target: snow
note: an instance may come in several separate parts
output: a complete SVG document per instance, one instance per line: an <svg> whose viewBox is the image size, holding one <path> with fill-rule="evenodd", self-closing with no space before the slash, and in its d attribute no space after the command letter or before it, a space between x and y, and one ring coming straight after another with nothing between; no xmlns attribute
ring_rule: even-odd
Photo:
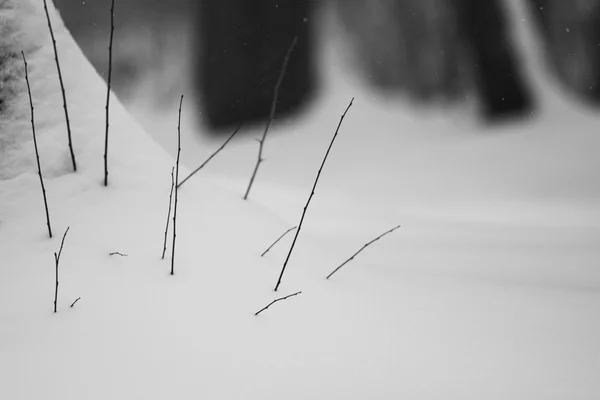
<svg viewBox="0 0 600 400"><path fill-rule="evenodd" d="M56 68L40 1L18 0L7 20L21 25L15 36L28 55L40 148L54 237L48 240L32 145L26 91L14 98L14 115L0 134L12 143L0 152L0 399L162 399L166 398L357 399L596 399L600 394L600 271L600 201L598 116L552 93L552 83L545 82L544 111L533 120L484 129L464 118L465 109L411 110L401 99L382 100L355 81L329 43L323 48L325 89L317 103L294 124L275 123L265 146L265 158L248 202L241 199L257 154L253 135L240 136L180 190L175 275L169 276L170 262L161 258L177 124L175 108L142 121L154 139L112 98L108 188L103 187L104 111L106 88L51 9L66 86L79 171L71 173ZM356 97L328 160L279 291L272 292L293 236L288 235L262 259L259 254L286 229L297 224L321 159L343 111L352 96ZM198 137L192 118L194 100L185 96L183 110L183 178L221 143ZM54 256L66 227L70 228L60 260L59 313L53 314ZM372 245L327 281L325 276L368 241L398 223L403 227ZM255 318L254 313L274 299L301 290L302 294L278 302Z"/></svg>

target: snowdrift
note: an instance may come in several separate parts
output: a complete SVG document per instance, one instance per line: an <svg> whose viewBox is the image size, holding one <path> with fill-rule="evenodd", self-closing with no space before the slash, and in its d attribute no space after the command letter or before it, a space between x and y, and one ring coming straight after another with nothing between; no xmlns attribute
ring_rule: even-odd
<svg viewBox="0 0 600 400"><path fill-rule="evenodd" d="M71 172L62 102L42 3L36 0L0 1L0 16L10 35L2 37L2 47L11 49L11 89L0 132L0 396L4 399L307 399L596 399L600 394L596 371L600 371L600 245L597 119L570 108L558 117L550 111L528 125L506 127L494 136L481 136L474 126L452 126L452 119L426 114L398 115L398 103L386 107L341 73L331 74L332 90L301 125L284 127L286 135L274 134L249 202L240 200L256 152L254 141L238 142L216 159L210 174L190 180L180 192L175 276L169 276L169 261L160 259L165 227L172 159L146 135L115 98L111 100L109 187L103 188L104 110L106 87L74 43L54 9L50 10L66 87L79 172ZM272 292L291 239L287 236L263 259L259 254L282 232L297 222L324 149L346 104L353 95L357 97L328 162L279 292ZM39 144L55 238L48 240L31 136L28 98L18 55L22 48L29 62ZM372 246L327 281L323 278L367 241L400 222L402 228ZM54 256L65 228L70 227L61 258L58 313L53 314ZM275 298L301 290L302 294L276 304L257 317L253 314ZM173 149L178 121L171 122Z"/></svg>

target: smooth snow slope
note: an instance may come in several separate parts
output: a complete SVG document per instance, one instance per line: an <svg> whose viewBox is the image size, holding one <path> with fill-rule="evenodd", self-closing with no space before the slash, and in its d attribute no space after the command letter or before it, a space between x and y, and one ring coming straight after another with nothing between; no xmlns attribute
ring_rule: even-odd
<svg viewBox="0 0 600 400"><path fill-rule="evenodd" d="M112 100L110 187L101 187L105 88L52 12L66 82L80 172L70 173L62 108L48 32L22 28L18 41L39 43L29 56L39 135L47 140L41 148L55 238L48 239L30 140L26 92L17 99L25 110L17 122L23 126L16 136L11 171L0 184L0 399L307 399L596 399L600 394L597 372L600 368L600 301L598 191L596 118L561 105L559 117L554 110L529 124L483 137L475 126L452 127L451 118L421 111L420 118L398 113L398 101L385 107L344 74L332 74L328 93L300 126L276 126L249 202L241 200L257 146L250 138L240 139L180 192L175 276L168 275L170 261L160 259L173 161L134 123L116 100ZM357 97L327 164L279 293L272 291L291 238L287 237L264 258L258 256L280 233L297 222L324 150L350 97ZM11 20L32 27L46 26L40 1L19 0ZM323 278L364 243L399 222L403 227L366 250L328 281ZM53 255L67 226L69 230L61 260L58 314L53 314L54 276ZM299 290L304 293L276 304L256 318L253 314L273 299ZM190 154L190 132L184 129L189 163L203 154ZM174 118L167 126L174 140L177 126ZM116 250L128 256L108 256Z"/></svg>

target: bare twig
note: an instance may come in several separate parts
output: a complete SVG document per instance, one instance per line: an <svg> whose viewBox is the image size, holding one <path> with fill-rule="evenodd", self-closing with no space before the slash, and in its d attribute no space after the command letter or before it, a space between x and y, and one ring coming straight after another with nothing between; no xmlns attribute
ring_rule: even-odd
<svg viewBox="0 0 600 400"><path fill-rule="evenodd" d="M290 228L286 231L277 239L261 254L261 258L262 257L273 247L288 233L293 230L297 228L297 226L293 226L295 227Z"/></svg>
<svg viewBox="0 0 600 400"><path fill-rule="evenodd" d="M38 170L45 208L49 237L52 238L52 233L49 214L47 199L41 168L39 154L37 144L35 125L34 118L34 108L33 104L30 84L28 76L28 65L23 51L21 51L24 63L25 69L25 75L29 97L31 112L31 121L33 136L33 140L37 162Z"/></svg>
<svg viewBox="0 0 600 400"><path fill-rule="evenodd" d="M169 199L168 215L167 217L164 238L163 250L161 259L164 259L166 251L167 243L168 230L170 218L172 202L172 198L174 187L174 168L173 166L171 173L171 181L172 181Z"/></svg>
<svg viewBox="0 0 600 400"><path fill-rule="evenodd" d="M233 138L241 128L243 124L240 124L225 142L213 153L197 168L184 179L177 185L178 189L180 187L189 179L199 171L219 153Z"/></svg>
<svg viewBox="0 0 600 400"><path fill-rule="evenodd" d="M78 297L70 306L72 309L76 303L82 298L80 297Z"/></svg>
<svg viewBox="0 0 600 400"><path fill-rule="evenodd" d="M260 314L262 312L270 307L270 306L279 301L284 300L290 297L295 296L302 293L303 292L299 291L298 292L282 297L274 300L266 306L261 309L254 314L256 316Z"/></svg>
<svg viewBox="0 0 600 400"><path fill-rule="evenodd" d="M259 146L259 150L257 160L250 180L243 199L246 200L248 197L259 168L261 162L264 160L262 156L264 144L271 123L274 118L280 87L282 83L290 56L297 42L298 39L296 35L288 51L284 60L283 66L274 90L274 96L271 108L270 115L261 139L258 140Z"/></svg>
<svg viewBox="0 0 600 400"><path fill-rule="evenodd" d="M70 227L68 227L65 232L62 239L60 248L58 254L54 251L55 267L55 285L54 308L54 313L58 312L57 311L57 301L59 282L59 265L60 257L62 252L65 239Z"/></svg>
<svg viewBox="0 0 600 400"><path fill-rule="evenodd" d="M107 160L108 144L109 122L109 109L111 88L112 68L112 49L114 30L114 8L115 0L112 0L111 7L111 28L109 44L109 64L108 69L107 90L106 105L105 110L106 114L105 137L104 165L104 186L106 187L108 184L108 164Z"/></svg>
<svg viewBox="0 0 600 400"><path fill-rule="evenodd" d="M334 135L330 143L321 165L319 169L310 194L306 204L303 210L299 224L297 229L291 246L282 268L276 285L274 290L277 291L280 284L285 271L286 267L291 255L302 226L305 216L307 210L311 200L315 192L316 187L321 173L334 142L337 136L343 120L353 103L354 97L352 99L341 117L338 125Z"/></svg>
<svg viewBox="0 0 600 400"><path fill-rule="evenodd" d="M367 243L360 249L349 258L340 265L327 276L326 279L328 279L346 264L352 260L361 252L367 247L374 242L380 239L384 236L388 234L401 227L401 225L398 225L391 229L390 229Z"/></svg>
<svg viewBox="0 0 600 400"><path fill-rule="evenodd" d="M181 113L182 109L183 95L181 95L180 103L179 107L178 128L178 149L176 163L175 188L174 204L173 213L173 243L172 247L171 268L171 275L175 274L174 273L175 245L176 239L176 219L178 196L178 190L177 188L179 172L179 164L181 148L181 129L180 131L181 123Z"/></svg>
<svg viewBox="0 0 600 400"><path fill-rule="evenodd" d="M43 0L45 12L52 41L54 50L55 58L59 80L61 88L63 100L63 105L66 122L68 137L68 143L72 162L73 170L77 171L75 156L73 148L69 116L68 112L66 96L64 85L61 72L56 43L47 6L47 1Z"/></svg>
<svg viewBox="0 0 600 400"><path fill-rule="evenodd" d="M108 256L118 255L122 257L127 257L128 255L123 253L117 252L112 252L108 254L110 255Z"/></svg>

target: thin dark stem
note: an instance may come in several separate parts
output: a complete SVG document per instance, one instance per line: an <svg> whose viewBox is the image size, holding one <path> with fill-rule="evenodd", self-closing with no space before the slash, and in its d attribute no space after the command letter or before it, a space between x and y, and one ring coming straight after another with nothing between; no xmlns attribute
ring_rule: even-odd
<svg viewBox="0 0 600 400"><path fill-rule="evenodd" d="M361 252L367 247L374 242L380 239L384 236L388 234L401 227L401 225L398 225L391 229L390 229L367 243L360 249L349 258L340 265L327 276L326 279L328 279L340 269L345 265L352 260Z"/></svg>
<svg viewBox="0 0 600 400"><path fill-rule="evenodd" d="M56 252L54 252L55 266L55 285L54 306L54 313L58 312L57 311L57 301L59 282L59 260Z"/></svg>
<svg viewBox="0 0 600 400"><path fill-rule="evenodd" d="M295 227L290 228L286 231L277 239L261 254L261 258L262 257L273 247L288 233L293 230L297 228L297 226L293 226Z"/></svg>
<svg viewBox="0 0 600 400"><path fill-rule="evenodd" d="M58 75L62 93L63 101L63 105L66 122L68 137L68 143L72 162L73 170L77 172L77 167L72 143L72 139L70 123L67 105L66 95L59 61L57 48L49 14L47 6L47 1L43 0L45 12L52 41L54 50L56 66L57 66Z"/></svg>
<svg viewBox="0 0 600 400"><path fill-rule="evenodd" d="M183 96L182 94L180 101L179 109L178 126L178 149L176 163L175 188L174 204L173 213L173 242L172 246L171 269L171 275L175 274L174 273L175 246L176 238L176 220L178 197L178 190L177 188L179 172L179 164L181 148L181 114L182 108Z"/></svg>
<svg viewBox="0 0 600 400"><path fill-rule="evenodd" d="M117 252L112 252L108 254L110 255L108 256L118 255L122 257L127 257L128 255L123 253Z"/></svg>
<svg viewBox="0 0 600 400"><path fill-rule="evenodd" d="M31 122L33 135L33 139L37 163L38 169L38 173L42 190L44 203L47 222L48 233L50 238L52 238L52 233L48 206L46 193L42 174L39 155L37 143L35 126L34 117L34 109L29 79L28 76L28 65L23 51L21 51L25 67L25 75L27 86L30 104L31 112Z"/></svg>
<svg viewBox="0 0 600 400"><path fill-rule="evenodd" d="M259 150L257 160L250 180L243 199L246 200L248 197L257 173L261 162L265 159L262 158L264 143L271 123L274 118L279 92L279 90L283 80L289 59L298 39L296 36L288 50L284 60L283 66L274 90L274 96L271 108L270 115L261 139L258 140L259 146Z"/></svg>
<svg viewBox="0 0 600 400"><path fill-rule="evenodd" d="M225 142L213 153L197 168L184 179L177 185L178 189L180 187L189 179L199 171L219 153L233 138L241 128L243 124L240 124Z"/></svg>
<svg viewBox="0 0 600 400"><path fill-rule="evenodd" d="M57 302L59 282L59 265L60 257L62 252L65 239L67 234L69 230L69 226L65 232L62 239L60 248L58 254L54 251L55 267L55 285L54 308L54 313L58 312L57 311Z"/></svg>
<svg viewBox="0 0 600 400"><path fill-rule="evenodd" d="M82 298L80 297L78 297L70 306L70 308L73 308L76 303Z"/></svg>
<svg viewBox="0 0 600 400"><path fill-rule="evenodd" d="M280 298L274 300L266 306L261 309L254 314L256 316L260 314L262 312L270 307L270 306L279 301L284 300L290 297L303 293L300 291Z"/></svg>
<svg viewBox="0 0 600 400"><path fill-rule="evenodd" d="M114 8L115 0L112 0L111 7L111 28L109 46L109 64L108 69L107 90L106 105L105 110L106 114L105 137L104 165L104 186L106 187L108 184L108 164L107 160L108 144L109 122L109 109L111 88L112 68L112 50L114 31Z"/></svg>
<svg viewBox="0 0 600 400"><path fill-rule="evenodd" d="M71 227L68 227L63 235L61 242L61 244L58 255L58 260L60 260L60 257L62 252L65 239L68 232L70 228Z"/></svg>
<svg viewBox="0 0 600 400"><path fill-rule="evenodd" d="M341 117L338 125L334 135L330 143L321 165L319 169L310 194L306 204L303 210L299 224L297 229L291 246L284 263L282 268L276 285L274 290L277 291L280 284L285 271L286 267L291 255L302 226L308 207L313 196L321 173L331 149L335 140L337 136L342 123L346 114L352 105L354 98L352 99Z"/></svg>
<svg viewBox="0 0 600 400"><path fill-rule="evenodd" d="M174 187L174 168L173 166L171 173L171 180L172 182L170 191L169 202L168 213L166 223L164 238L163 250L161 259L164 259L166 251L167 243L168 230L170 218L172 203L172 198Z"/></svg>

